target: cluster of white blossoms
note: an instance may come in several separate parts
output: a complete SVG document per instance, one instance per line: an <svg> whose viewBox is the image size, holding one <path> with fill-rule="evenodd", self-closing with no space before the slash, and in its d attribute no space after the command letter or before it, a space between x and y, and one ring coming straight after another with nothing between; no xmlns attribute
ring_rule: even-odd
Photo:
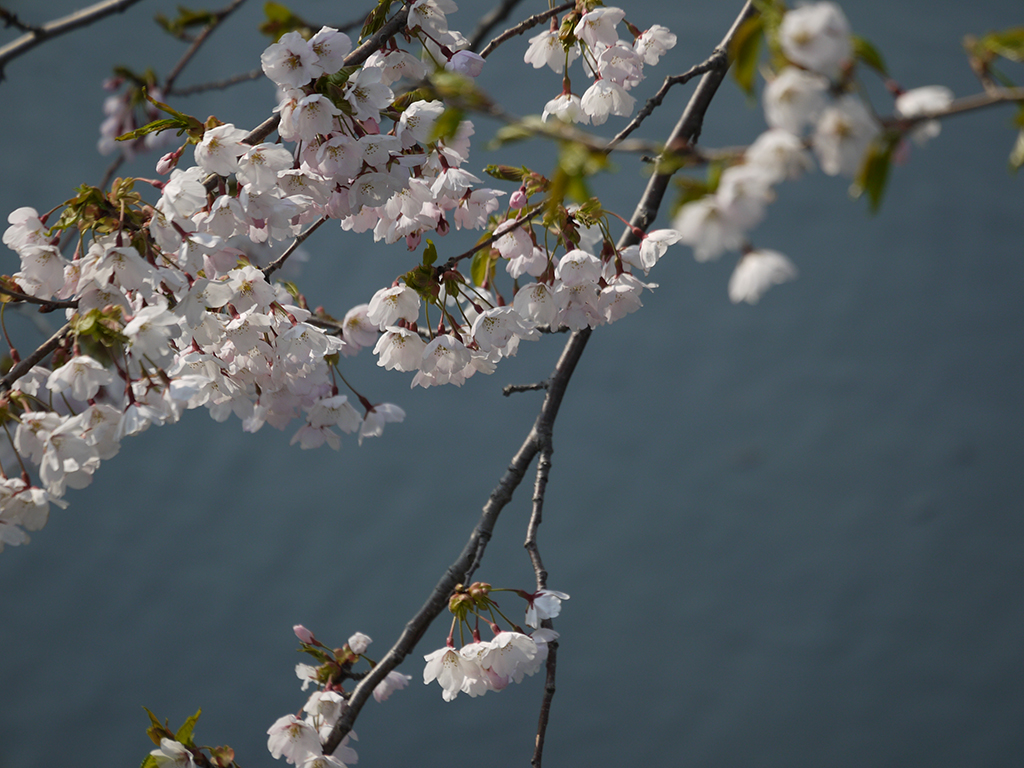
<svg viewBox="0 0 1024 768"><path fill-rule="evenodd" d="M544 121L553 116L571 122L599 125L605 123L609 115L628 116L634 111L635 99L628 91L643 79L644 64L655 65L663 54L676 44L676 36L663 26L655 25L642 32L631 26L633 41L620 39L617 27L625 18L625 10L615 7L596 7L582 14L569 35L563 34L553 19L550 29L532 38L524 60L535 68L549 67L557 73L564 73L562 94L547 102L543 114ZM566 68L579 57L593 81L581 97L573 93Z"/></svg>
<svg viewBox="0 0 1024 768"><path fill-rule="evenodd" d="M302 689L306 690L312 682L317 687L303 707L303 717L290 714L279 718L268 730L268 748L275 759L285 758L286 762L304 768L341 768L358 762L358 755L349 744L350 739L357 739L354 732L347 734L332 754L324 754L322 745L345 710L347 693L336 680L339 675L344 675L359 658L363 657L372 638L358 632L351 636L344 647L332 651L318 642L309 630L297 624L293 630L303 644L302 649L324 663L319 666L300 664L296 665L296 674L303 682ZM393 671L374 689L373 696L379 702L383 702L395 691L407 687L410 676Z"/></svg>
<svg viewBox="0 0 1024 768"><path fill-rule="evenodd" d="M473 641L459 648L455 647L452 633L444 647L425 655L424 683L429 684L436 680L442 689L442 698L450 702L461 692L475 698L489 691L501 691L511 682L520 683L525 677L533 675L542 667L548 656L548 644L559 637L553 629L538 628L539 622L560 615L561 601L570 598L566 593L544 589L532 594L518 592L528 600L526 624L536 629L528 635L520 631L503 631L491 622L494 638L482 642L478 631L473 630ZM466 614L496 607L487 596L491 590L489 585L476 583L460 594L453 596L450 606L458 621L466 622Z"/></svg>
<svg viewBox="0 0 1024 768"><path fill-rule="evenodd" d="M691 246L698 261L713 259L729 249L744 251L728 286L732 301L755 303L770 286L795 278L798 270L782 253L750 247L746 234L763 220L768 205L774 198L774 184L795 179L813 168L815 159L825 174L853 177L860 171L870 146L882 137L882 125L852 84L854 48L849 24L841 9L833 2L820 2L797 7L783 16L779 32L780 45L789 63L766 84L763 97L765 115L769 127L744 153L742 161L723 170L716 191L682 207L673 222L682 242ZM911 119L945 108L953 98L948 89L927 87L908 92L896 100L897 115ZM919 139L938 133L935 121L918 127L916 135Z"/></svg>

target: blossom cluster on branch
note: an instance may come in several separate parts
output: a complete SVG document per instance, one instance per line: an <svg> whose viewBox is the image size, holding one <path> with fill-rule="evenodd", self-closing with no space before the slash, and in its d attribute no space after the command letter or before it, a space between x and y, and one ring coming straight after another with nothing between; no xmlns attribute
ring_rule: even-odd
<svg viewBox="0 0 1024 768"><path fill-rule="evenodd" d="M877 51L855 36L837 4L819 1L789 10L780 2L746 3L721 50L665 86L702 72L715 89L730 61L757 64L756 46L766 40L771 54L762 104L769 128L744 149L710 153L695 146L702 114L685 138L680 130L655 161L650 191L681 167L708 166L707 181L686 177L671 228L650 229L658 205L629 221L590 196L585 182L619 142L604 143L576 128L634 114L633 90L678 42L665 26L637 27L622 9L586 0L533 17L551 24L526 44L522 63L562 75L561 93L545 102L540 120L562 141L560 162L548 175L526 166L487 166L494 188L469 169L474 112L503 114L474 81L487 63L448 22L453 0L413 0L392 13L393 0L381 0L364 25L361 46L336 28L284 30L261 56L262 71L277 86L276 118L252 133L212 117L203 123L163 103L156 78L146 80L145 109L170 116L136 128L134 98L109 98L102 146L116 138L141 151L176 129L187 143L158 160L157 179L116 179L109 191L87 186L49 213L23 206L10 214L2 242L19 256L20 270L0 279L1 301L64 313L66 325L25 359L11 343L10 366L0 383L0 416L20 472L0 466L0 546L21 544L46 523L51 502L63 506L67 488L84 488L126 437L179 420L186 409L205 408L217 422L236 415L246 432L300 423L291 440L305 448L340 445L341 433L373 438L406 414L397 404L375 402L349 385L340 368L343 359L370 348L379 367L411 374L411 386L460 385L550 332L572 330L571 344L584 344L590 331L640 309L647 275L674 244L688 244L699 262L740 251L728 290L732 301L755 303L770 286L796 277L796 267L783 253L753 247L748 234L763 220L777 184L799 178L817 165L826 175L847 177L877 205L891 161L906 154L906 138L922 143L939 132L935 119L958 109L951 92L937 85L906 91L888 77ZM444 647L424 655L424 684L438 682L445 700L500 690L537 672L558 646L551 622L569 595L547 589L535 539L551 449L549 434L529 446L541 455L528 544L538 583L536 591L512 590L525 599L528 633L501 613L488 583L437 589L454 617ZM408 644L376 663L365 655L370 639L356 632L342 648L327 648L303 626L293 628L315 664L296 668L304 689L316 687L299 713L282 716L267 732L270 754L304 768L351 765L358 758L349 741L362 690L382 702L412 679L392 668L412 649ZM350 232L371 232L375 240L423 253L341 318L310 308L296 286L272 278L298 246L329 219ZM175 732L152 716L150 765L235 765L231 748L199 748L191 737L197 714ZM881 73L895 98L892 118L879 117L856 79L865 66ZM434 241L454 228L480 232L475 247L444 259ZM984 78L987 104L1024 99L1016 89L999 89ZM276 245L281 255L261 265L253 245ZM574 90L569 69L578 60L590 85ZM628 133L661 104L661 91L631 122ZM144 183L160 193L152 205L136 190ZM628 226L618 242L611 233L616 218ZM426 624L408 630L418 641Z"/></svg>

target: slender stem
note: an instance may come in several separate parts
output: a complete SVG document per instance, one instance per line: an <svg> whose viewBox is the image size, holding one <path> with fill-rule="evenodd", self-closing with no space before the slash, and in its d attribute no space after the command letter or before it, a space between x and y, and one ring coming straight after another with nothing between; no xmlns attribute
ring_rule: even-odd
<svg viewBox="0 0 1024 768"><path fill-rule="evenodd" d="M299 235L295 239L289 247L275 260L263 269L264 276L268 278L276 271L281 268L287 259L298 247L303 242L324 223L327 221L327 217L322 217Z"/></svg>
<svg viewBox="0 0 1024 768"><path fill-rule="evenodd" d="M233 0L228 6L214 14L214 20L203 28L166 78L164 85L165 94L171 90L176 79L216 28L239 7L243 4L246 0Z"/></svg>
<svg viewBox="0 0 1024 768"><path fill-rule="evenodd" d="M523 33L564 11L570 10L575 7L575 2L569 2L530 17L504 32L489 42L480 55L486 59L497 47L507 40Z"/></svg>
<svg viewBox="0 0 1024 768"><path fill-rule="evenodd" d="M9 60L21 55L47 40L90 24L106 16L124 11L141 0L104 0L99 3L38 27L0 48L0 82L4 77L4 67Z"/></svg>

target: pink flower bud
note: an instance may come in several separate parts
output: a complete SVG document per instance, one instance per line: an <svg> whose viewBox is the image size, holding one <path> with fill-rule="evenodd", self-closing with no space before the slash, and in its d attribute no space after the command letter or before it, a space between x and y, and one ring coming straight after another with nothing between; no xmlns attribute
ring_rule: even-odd
<svg viewBox="0 0 1024 768"><path fill-rule="evenodd" d="M472 78L478 77L486 60L480 55L470 51L456 51L445 65L446 70L457 72Z"/></svg>
<svg viewBox="0 0 1024 768"><path fill-rule="evenodd" d="M302 625L302 624L293 626L293 631L298 639L302 642L308 644L313 644L316 642L312 632Z"/></svg>
<svg viewBox="0 0 1024 768"><path fill-rule="evenodd" d="M181 156L180 150L178 151L170 152L162 156L156 165L156 172L161 175L167 175L172 169L176 167Z"/></svg>
<svg viewBox="0 0 1024 768"><path fill-rule="evenodd" d="M359 655L364 653L372 639L363 633L357 632L348 639L348 644L353 653Z"/></svg>
<svg viewBox="0 0 1024 768"><path fill-rule="evenodd" d="M527 197L524 190L521 188L512 193L509 199L509 207L514 210L522 209L527 203Z"/></svg>

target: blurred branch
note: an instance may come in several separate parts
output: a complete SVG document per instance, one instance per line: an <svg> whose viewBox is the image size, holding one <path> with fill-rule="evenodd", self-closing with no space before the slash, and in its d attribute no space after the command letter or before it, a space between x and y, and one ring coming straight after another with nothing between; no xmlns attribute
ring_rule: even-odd
<svg viewBox="0 0 1024 768"><path fill-rule="evenodd" d="M229 16L243 4L246 0L233 0L227 7L213 14L213 21L204 27L166 78L164 85L165 94L171 90L175 81L185 67L195 55L213 31Z"/></svg>
<svg viewBox="0 0 1024 768"><path fill-rule="evenodd" d="M252 81L260 78L264 76L262 69L254 69L246 73L242 73L223 80L189 86L188 87L168 90L166 94L180 97L184 97L210 90L223 90L240 83Z"/></svg>
<svg viewBox="0 0 1024 768"><path fill-rule="evenodd" d="M96 4L35 28L0 49L0 81L4 80L4 67L8 61L28 51L47 40L90 24L109 15L122 12L141 0L105 0Z"/></svg>
<svg viewBox="0 0 1024 768"><path fill-rule="evenodd" d="M498 24L506 19L514 8L522 1L520 0L501 0L501 2L488 13L481 18L476 28L469 38L470 43L467 50L476 51L486 35Z"/></svg>

